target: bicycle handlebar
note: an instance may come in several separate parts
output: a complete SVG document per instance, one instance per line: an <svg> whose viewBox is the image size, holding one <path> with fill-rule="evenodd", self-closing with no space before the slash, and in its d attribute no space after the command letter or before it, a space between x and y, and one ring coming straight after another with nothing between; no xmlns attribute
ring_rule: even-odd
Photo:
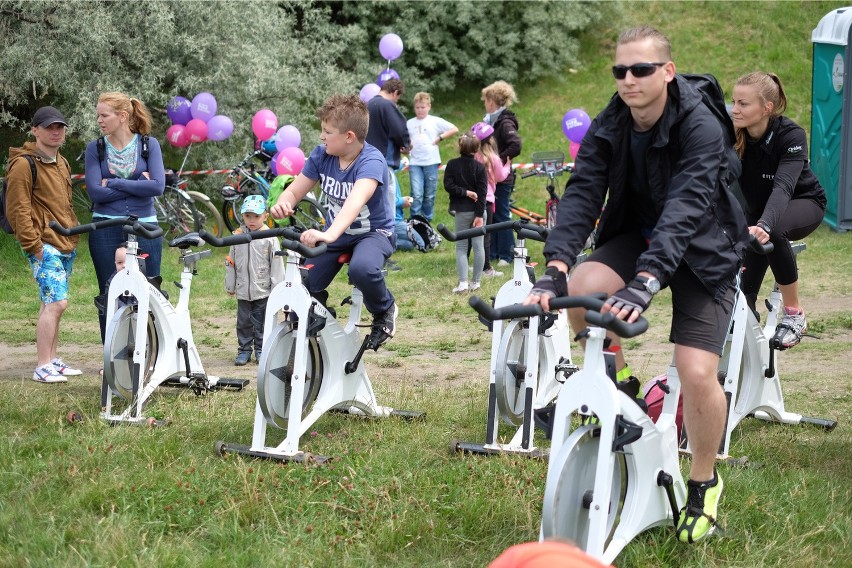
<svg viewBox="0 0 852 568"><path fill-rule="evenodd" d="M213 246L222 247L250 243L252 240L271 237L283 237L281 243L284 248L291 250L306 258L314 258L326 252L327 247L326 243L321 243L314 247L309 247L300 242L300 233L287 227L274 228L248 232L221 238L216 237L204 230L199 231L199 236L205 241Z"/></svg>
<svg viewBox="0 0 852 568"><path fill-rule="evenodd" d="M546 175L551 176L557 176L564 172L574 172L574 166L572 162L571 164L566 164L558 168L549 171L539 166L521 174L521 179L525 179L529 177Z"/></svg>
<svg viewBox="0 0 852 568"><path fill-rule="evenodd" d="M624 338L634 337L643 333L648 329L648 321L641 316L635 323L628 323L617 318L611 313L601 314L600 310L605 304L606 297L603 293L594 295L559 297L551 299L550 304L551 311L569 308L586 308L585 320L591 325L607 329ZM477 296L472 296L469 300L470 306L486 319L493 321L499 319L515 319L532 317L541 315L544 309L538 304L527 305L517 304L500 308L495 308Z"/></svg>
<svg viewBox="0 0 852 568"><path fill-rule="evenodd" d="M765 255L771 253L774 249L774 244L768 241L767 243L763 244L760 243L755 236L750 234L749 237L749 248L754 252L758 254Z"/></svg>
<svg viewBox="0 0 852 568"><path fill-rule="evenodd" d="M62 235L69 236L91 232L96 230L120 225L124 227L124 232L130 233L152 239L160 237L164 234L163 228L155 224L142 222L132 215L127 217L111 218L67 228L55 221L51 221L49 225L53 230Z"/></svg>
<svg viewBox="0 0 852 568"><path fill-rule="evenodd" d="M515 231L519 238L530 239L544 242L549 234L549 230L545 227L533 224L525 220L518 220L514 221L510 220L491 224L480 227L467 229L455 233L443 224L440 224L436 227L438 232L448 240L452 242L480 236L500 230L511 229Z"/></svg>

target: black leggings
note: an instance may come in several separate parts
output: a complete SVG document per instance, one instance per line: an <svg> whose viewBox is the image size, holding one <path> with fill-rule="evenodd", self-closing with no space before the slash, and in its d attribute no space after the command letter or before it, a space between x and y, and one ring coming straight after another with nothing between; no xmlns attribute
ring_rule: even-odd
<svg viewBox="0 0 852 568"><path fill-rule="evenodd" d="M754 305L768 267L771 267L776 282L781 285L788 285L798 281L798 274L796 260L790 243L810 235L821 224L825 211L810 199L793 199L789 203L779 222L770 235L770 241L774 246L773 252L767 255L760 255L747 249L744 261L744 270L741 280L741 288L748 299L750 304ZM749 222L750 226L756 225L757 219L751 218Z"/></svg>

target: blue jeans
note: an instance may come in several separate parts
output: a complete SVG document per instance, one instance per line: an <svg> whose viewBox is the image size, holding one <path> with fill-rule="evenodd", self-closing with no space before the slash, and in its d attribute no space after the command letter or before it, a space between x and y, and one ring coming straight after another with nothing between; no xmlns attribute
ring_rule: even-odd
<svg viewBox="0 0 852 568"><path fill-rule="evenodd" d="M439 164L422 166L409 166L412 202L410 214L424 216L431 224L434 214L434 205L437 191L438 181L438 172Z"/></svg>
<svg viewBox="0 0 852 568"><path fill-rule="evenodd" d="M414 237L417 242L413 242L409 236L408 231L408 224L404 219L395 223L396 246L396 250L405 251L409 251L414 250L415 246L424 247L424 242L421 236L414 231Z"/></svg>
<svg viewBox="0 0 852 568"><path fill-rule="evenodd" d="M492 260L503 260L510 263L513 261L514 233L511 229L506 229L491 233L490 254ZM495 193L495 209L493 221L495 223L511 220L510 201L510 197L515 182L510 183L500 183L496 184Z"/></svg>
<svg viewBox="0 0 852 568"><path fill-rule="evenodd" d="M107 283L115 271L115 251L119 245L127 241L127 236L123 233L122 226L115 226L96 230L89 233L89 247L90 253L97 277L99 294L105 294L107 290ZM146 276L150 277L159 276L161 263L163 238L149 239L137 237L139 253L148 255L145 262ZM99 316L102 340L104 339L106 322L104 314ZM92 221L103 220L103 217L94 216Z"/></svg>
<svg viewBox="0 0 852 568"><path fill-rule="evenodd" d="M329 244L325 253L311 259L313 266L308 272L309 290L313 295L326 289L343 266L338 260L341 253L351 253L348 270L348 275L353 284L363 293L364 305L371 314L378 315L388 311L395 303L394 297L387 288L382 270L385 262L395 250L395 235L375 230L367 233L355 236L345 234L333 243Z"/></svg>

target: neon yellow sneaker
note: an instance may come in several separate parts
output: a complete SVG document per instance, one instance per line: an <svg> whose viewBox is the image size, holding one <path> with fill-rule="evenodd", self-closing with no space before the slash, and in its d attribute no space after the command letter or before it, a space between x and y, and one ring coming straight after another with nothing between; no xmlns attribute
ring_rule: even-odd
<svg viewBox="0 0 852 568"><path fill-rule="evenodd" d="M717 526L717 509L723 490L723 481L719 475L715 472L715 482L698 482L688 479L687 486L687 501L685 507L680 512L680 518L677 529L677 534L680 541L687 543L694 543L714 533Z"/></svg>

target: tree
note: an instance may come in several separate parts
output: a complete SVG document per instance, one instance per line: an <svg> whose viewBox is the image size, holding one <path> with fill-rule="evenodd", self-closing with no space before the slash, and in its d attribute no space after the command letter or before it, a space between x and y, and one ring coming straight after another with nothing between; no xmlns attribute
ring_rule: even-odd
<svg viewBox="0 0 852 568"><path fill-rule="evenodd" d="M577 58L577 33L598 21L601 7L593 2L532 1L528 2L389 2L324 2L307 0L204 2L181 0L84 1L44 0L0 0L0 94L0 127L28 128L28 119L36 107L51 103L66 113L73 134L87 141L98 134L93 110L100 92L118 90L145 101L158 121L154 132L161 137L168 125L165 115L166 103L177 94L189 98L206 90L217 98L219 113L231 116L236 128L230 142L203 145L192 153L197 161L220 163L244 152L249 145L251 116L262 107L273 109L282 124L291 123L301 130L303 141L316 140L318 129L313 111L333 92L357 92L387 65L378 52L378 42L386 32L401 34L406 47L400 60L393 62L410 90L450 91L461 81L484 85L499 78L514 82L560 72Z"/></svg>

